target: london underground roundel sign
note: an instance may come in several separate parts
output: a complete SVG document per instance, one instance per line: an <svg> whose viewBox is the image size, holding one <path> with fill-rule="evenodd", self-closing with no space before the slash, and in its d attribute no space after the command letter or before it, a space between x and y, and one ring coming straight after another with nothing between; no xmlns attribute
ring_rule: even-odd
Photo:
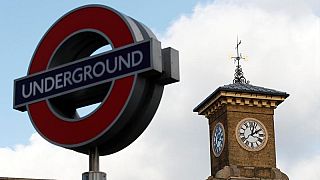
<svg viewBox="0 0 320 180"><path fill-rule="evenodd" d="M45 139L54 144L80 152L88 154L89 149L97 147L100 155L107 155L118 151L124 148L134 141L145 129L152 119L158 107L162 96L164 85L179 81L178 52L171 48L161 49L161 45L153 33L144 25L136 20L108 7L99 5L89 5L75 9L62 17L46 32L35 51L30 64L27 76L14 80L14 108L21 111L28 111L31 120L35 128ZM76 109L95 103L101 103L96 109L85 117L79 117ZM106 45L110 45L112 50L91 56L93 52Z"/></svg>

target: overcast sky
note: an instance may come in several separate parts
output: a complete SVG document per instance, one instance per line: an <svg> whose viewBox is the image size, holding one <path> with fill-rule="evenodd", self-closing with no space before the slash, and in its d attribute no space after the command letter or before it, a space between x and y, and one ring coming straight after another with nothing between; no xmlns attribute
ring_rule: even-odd
<svg viewBox="0 0 320 180"><path fill-rule="evenodd" d="M107 173L108 179L119 180L162 180L166 179L203 180L210 175L208 123L206 119L192 112L192 109L218 87L232 83L235 65L229 57L234 56L237 34L242 41L240 51L249 60L242 62L244 75L252 84L287 92L291 95L275 110L275 121L277 160L277 166L293 180L320 180L319 166L320 162L320 86L320 0L234 0L198 1L179 1L174 3L168 0L158 3L140 0L136 2L96 1L94 2L110 6L146 24L156 33L163 47L171 46L180 51L180 68L181 82L166 86L162 101L153 120L145 132L129 147L118 153L101 158L101 170ZM0 136L0 176L46 178L64 180L73 180L80 179L82 173L88 171L88 160L87 156L49 144L36 133L29 120L27 114L12 110L12 95L13 79L26 75L27 68L34 50L41 37L54 21L70 10L81 5L88 4L88 1L53 3L41 1L31 1L25 2L9 1L0 6L0 24L2 28L0 36L1 66L0 111L2 115Z"/></svg>

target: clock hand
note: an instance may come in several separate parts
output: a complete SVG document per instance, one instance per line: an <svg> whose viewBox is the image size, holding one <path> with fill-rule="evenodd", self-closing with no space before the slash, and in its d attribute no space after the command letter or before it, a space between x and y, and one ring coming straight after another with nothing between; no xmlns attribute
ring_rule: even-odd
<svg viewBox="0 0 320 180"><path fill-rule="evenodd" d="M258 129L260 130L256 130L253 134L256 134L262 130L263 129Z"/></svg>
<svg viewBox="0 0 320 180"><path fill-rule="evenodd" d="M248 134L248 136L244 139L247 140L249 138L250 134Z"/></svg>
<svg viewBox="0 0 320 180"><path fill-rule="evenodd" d="M251 126L250 127L251 134L249 135L253 136L254 132L254 128L255 127Z"/></svg>

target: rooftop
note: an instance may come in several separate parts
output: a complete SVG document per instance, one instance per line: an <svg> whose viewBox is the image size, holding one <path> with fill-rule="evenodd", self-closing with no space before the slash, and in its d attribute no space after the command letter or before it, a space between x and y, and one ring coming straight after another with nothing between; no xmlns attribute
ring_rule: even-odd
<svg viewBox="0 0 320 180"><path fill-rule="evenodd" d="M254 86L250 84L240 83L232 83L234 84L225 85L218 88L203 101L196 107L193 110L193 112L198 112L199 108L200 108L205 104L211 99L216 96L219 92L223 91L232 92L247 93L258 94L269 95L278 96L282 96L286 98L290 95L285 92L283 92L272 89L264 88L265 87Z"/></svg>

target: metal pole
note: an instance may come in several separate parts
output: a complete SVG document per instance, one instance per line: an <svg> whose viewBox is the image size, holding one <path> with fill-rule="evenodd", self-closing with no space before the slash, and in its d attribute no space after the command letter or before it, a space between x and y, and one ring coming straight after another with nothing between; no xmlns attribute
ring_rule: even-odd
<svg viewBox="0 0 320 180"><path fill-rule="evenodd" d="M99 171L99 152L97 147L95 147L89 150L89 172L86 172L82 174L82 180L106 180L106 173L102 172Z"/></svg>
<svg viewBox="0 0 320 180"><path fill-rule="evenodd" d="M99 155L98 148L96 147L92 149L90 149L89 154L89 171L92 171L99 172Z"/></svg>

